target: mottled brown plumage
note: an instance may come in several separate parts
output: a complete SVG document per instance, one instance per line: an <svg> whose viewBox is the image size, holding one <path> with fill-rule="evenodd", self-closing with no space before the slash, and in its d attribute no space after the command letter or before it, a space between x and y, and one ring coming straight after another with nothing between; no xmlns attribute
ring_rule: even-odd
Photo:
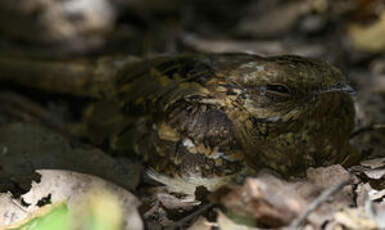
<svg viewBox="0 0 385 230"><path fill-rule="evenodd" d="M329 165L337 163L348 165L357 160L357 154L348 143L349 137L354 127L354 111L350 88L340 71L322 61L295 56L262 57L244 54L192 55L170 57L159 57L146 61L125 65L117 75L114 93L111 98L118 103L123 117L133 119L119 128L118 134L113 136L111 144L118 152L127 152L133 147L155 171L149 173L152 177L168 185L185 184L205 185L213 189L243 171L247 166L257 170L265 167L273 169L285 176L302 175L308 167Z"/></svg>
<svg viewBox="0 0 385 230"><path fill-rule="evenodd" d="M273 169L285 176L300 175L309 167L340 163L346 165L353 163L359 157L349 144L349 137L354 127L354 111L350 88L340 71L322 61L295 56L260 57L246 54L223 54L219 55L184 55L168 57L158 57L148 60L129 62L125 64L119 64L117 70L107 71L112 77L107 81L85 87L97 93L102 99L87 111L85 118L87 136L96 143L109 141L112 151L124 154L135 152L140 155L149 166L155 170L149 172L150 177L167 184L175 190L186 191L178 187L187 186L193 192L195 186L202 185L212 189L244 172L247 167L257 170L265 167ZM107 69L112 63L108 61L101 68Z"/></svg>

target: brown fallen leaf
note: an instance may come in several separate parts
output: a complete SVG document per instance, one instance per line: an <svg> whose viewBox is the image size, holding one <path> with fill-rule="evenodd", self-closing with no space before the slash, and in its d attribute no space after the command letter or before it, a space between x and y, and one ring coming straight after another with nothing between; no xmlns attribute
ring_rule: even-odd
<svg viewBox="0 0 385 230"><path fill-rule="evenodd" d="M332 187L343 181L347 180L351 180L351 184L355 184L359 182L358 178L357 178L340 165L331 165L333 166L314 168L309 168L307 171L307 181L317 186L322 190ZM354 199L353 188L350 186L345 186L340 193L336 194L333 198L333 205L345 206L354 205Z"/></svg>
<svg viewBox="0 0 385 230"><path fill-rule="evenodd" d="M297 194L293 185L270 175L263 175L263 177L254 178L250 178L246 180L243 186L230 186L220 189L213 194L210 198L213 202L222 204L234 218L242 219L241 222L252 224L262 224L271 227L281 227L290 223L302 211L306 204L306 201Z"/></svg>
<svg viewBox="0 0 385 230"><path fill-rule="evenodd" d="M261 173L257 178L248 178L242 186L238 186L234 185L223 187L211 195L209 199L213 202L221 205L225 207L225 213L229 218L237 223L255 227L266 226L272 228L278 228L287 226L296 222L295 226L299 226L308 225L308 228L320 229L324 224L333 219L335 213L343 207L347 207L354 204L355 197L352 184L360 181L339 165L333 165L328 167L322 167L308 170L308 178L288 182L265 173Z"/></svg>

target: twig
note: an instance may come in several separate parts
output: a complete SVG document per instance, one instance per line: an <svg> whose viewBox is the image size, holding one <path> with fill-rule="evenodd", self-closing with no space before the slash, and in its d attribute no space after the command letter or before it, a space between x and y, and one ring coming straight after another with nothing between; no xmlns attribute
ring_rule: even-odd
<svg viewBox="0 0 385 230"><path fill-rule="evenodd" d="M374 131L378 130L385 129L385 124L374 124L364 127L361 128L355 131L351 134L350 138L353 138L357 136L370 131Z"/></svg>
<svg viewBox="0 0 385 230"><path fill-rule="evenodd" d="M292 222L288 228L286 229L291 230L299 229L299 228L308 216L330 197L332 196L339 191L345 186L349 184L351 181L350 179L342 181L338 184L323 191L319 197L312 202L310 204L302 213L300 216L299 216L294 220Z"/></svg>
<svg viewBox="0 0 385 230"><path fill-rule="evenodd" d="M197 209L197 210L190 214L178 221L168 226L165 230L172 230L182 226L189 221L198 216L204 212L212 207L213 207L213 205L212 203L208 203Z"/></svg>

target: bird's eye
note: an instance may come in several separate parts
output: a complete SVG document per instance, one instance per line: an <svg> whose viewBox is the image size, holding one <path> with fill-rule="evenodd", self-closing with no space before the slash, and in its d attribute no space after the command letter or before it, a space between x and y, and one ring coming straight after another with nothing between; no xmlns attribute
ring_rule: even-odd
<svg viewBox="0 0 385 230"><path fill-rule="evenodd" d="M286 96L290 94L289 90L286 86L277 84L270 84L266 85L266 92L273 93L271 94L276 94L284 96Z"/></svg>

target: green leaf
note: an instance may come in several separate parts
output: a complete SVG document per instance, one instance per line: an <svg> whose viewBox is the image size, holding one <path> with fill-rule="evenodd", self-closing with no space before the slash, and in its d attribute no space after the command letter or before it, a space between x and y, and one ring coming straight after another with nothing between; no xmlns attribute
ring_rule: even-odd
<svg viewBox="0 0 385 230"><path fill-rule="evenodd" d="M32 219L25 224L20 227L14 228L11 229L14 230L68 230L69 228L69 218L67 205L64 202L48 211L45 215L33 217Z"/></svg>

